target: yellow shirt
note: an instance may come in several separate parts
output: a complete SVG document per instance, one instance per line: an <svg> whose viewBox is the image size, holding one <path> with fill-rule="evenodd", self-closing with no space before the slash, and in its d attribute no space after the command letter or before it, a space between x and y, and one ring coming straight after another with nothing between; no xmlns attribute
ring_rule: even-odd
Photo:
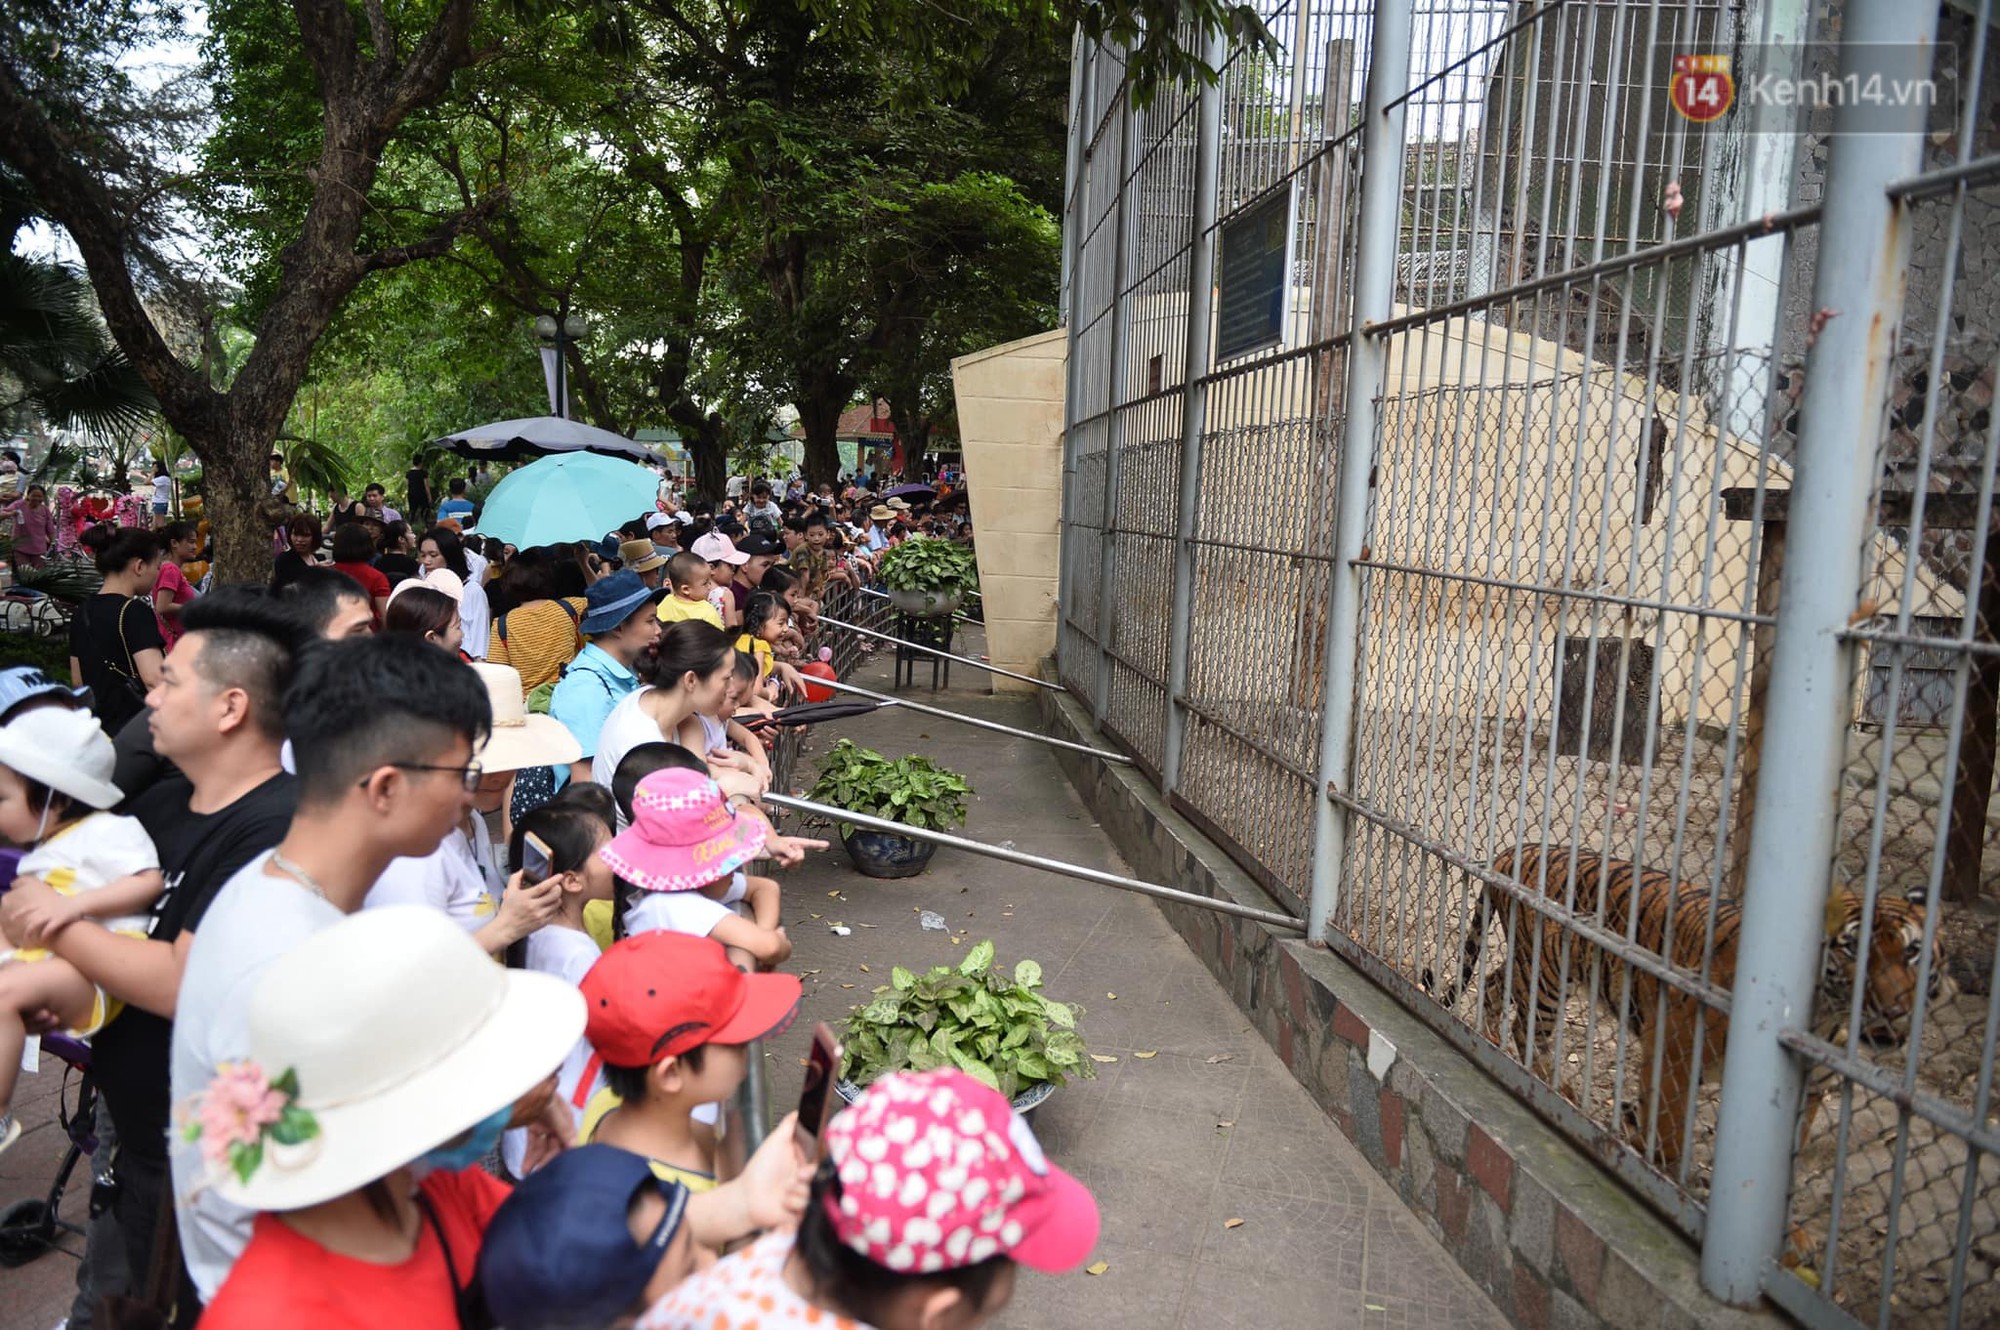
<svg viewBox="0 0 2000 1330"><path fill-rule="evenodd" d="M760 682L769 677L773 671L775 659L773 647L770 643L745 632L736 642L736 650L740 652L749 652L753 654L758 666Z"/></svg>
<svg viewBox="0 0 2000 1330"><path fill-rule="evenodd" d="M689 620L695 620L708 623L719 629L723 627L721 615L708 600L694 601L683 600L677 595L670 595L661 601L657 613L658 618L664 625Z"/></svg>
<svg viewBox="0 0 2000 1330"><path fill-rule="evenodd" d="M715 1190L720 1183L712 1174L685 1168L654 1158L648 1158L649 1165L655 1176L663 1180L681 1183L691 1193L703 1193ZM607 1087L590 1096L579 1125L577 1144L590 1143L603 1118L622 1103L619 1097Z"/></svg>
<svg viewBox="0 0 2000 1330"><path fill-rule="evenodd" d="M587 605L583 598L569 598L565 601L544 600L527 603L501 617L489 641L487 659L492 663L512 666L521 674L524 694L558 679L563 668L578 654L584 642L577 625Z"/></svg>

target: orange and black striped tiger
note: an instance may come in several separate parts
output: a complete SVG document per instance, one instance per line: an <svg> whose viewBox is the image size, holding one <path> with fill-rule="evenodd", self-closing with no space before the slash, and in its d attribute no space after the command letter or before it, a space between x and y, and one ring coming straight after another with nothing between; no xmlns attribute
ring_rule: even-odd
<svg viewBox="0 0 2000 1330"><path fill-rule="evenodd" d="M1656 870L1566 846L1522 844L1497 856L1490 869L1559 901L1567 896L1574 854L1574 912L1594 918L1602 902L1604 928L1668 958L1676 968L1701 974L1709 889ZM1500 919L1511 963L1514 1042L1538 1079L1554 1084L1552 1062L1565 957L1571 982L1589 982L1593 946L1554 921L1545 919L1486 884L1480 914L1464 940L1462 969L1457 983L1438 993L1428 970L1422 985L1448 1007L1477 979L1490 1042L1498 1046L1503 1003L1487 1000L1480 961L1490 920ZM1599 991L1610 1010L1622 1010L1635 1037L1641 1079L1640 1104L1654 1102L1654 1020L1662 1013L1657 1162L1669 1172L1680 1159L1697 1027L1703 1031L1702 1080L1719 1077L1728 1033L1728 1017L1710 1010L1700 1023L1701 999L1649 975L1604 952L1595 966ZM1868 950L1865 1035L1874 1040L1901 1041L1904 1022L1915 1006L1926 916L1922 903L1884 894L1877 899ZM1855 892L1835 890L1826 905L1824 956L1815 1013L1815 1031L1829 1038L1842 1026L1850 1009L1864 906ZM1725 992L1733 986L1741 911L1735 900L1717 901L1709 978ZM1930 997L1940 997L1945 969L1941 941L1933 941ZM1628 1116L1627 1131L1642 1150L1635 1113ZM1536 1049L1528 1047L1530 1007L1535 1011ZM1541 932L1538 959L1532 929L1538 920ZM1630 970L1629 1000L1623 993Z"/></svg>

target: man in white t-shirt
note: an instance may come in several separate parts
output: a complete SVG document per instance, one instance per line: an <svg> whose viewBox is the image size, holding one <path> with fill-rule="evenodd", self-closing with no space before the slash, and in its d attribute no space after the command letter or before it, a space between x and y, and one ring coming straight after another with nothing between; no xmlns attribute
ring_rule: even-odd
<svg viewBox="0 0 2000 1330"><path fill-rule="evenodd" d="M380 873L395 857L428 855L467 813L478 771L472 756L491 726L491 707L478 678L449 655L413 636L389 635L327 643L303 662L284 718L298 761L298 809L277 849L250 861L223 887L206 913L187 957L176 1006L171 1055L171 1102L184 1104L205 1090L223 1064L247 1058L249 999L260 977L299 943L358 909ZM203 1300L212 1300L250 1236L251 1213L221 1200L214 1189L200 1186L210 1166L197 1144L173 1141L173 1178L184 1259Z"/></svg>

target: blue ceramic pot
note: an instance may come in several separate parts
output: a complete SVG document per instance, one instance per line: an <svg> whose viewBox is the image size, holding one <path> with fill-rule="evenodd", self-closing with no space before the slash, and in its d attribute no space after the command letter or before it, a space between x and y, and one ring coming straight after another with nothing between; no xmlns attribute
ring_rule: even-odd
<svg viewBox="0 0 2000 1330"><path fill-rule="evenodd" d="M857 828L842 838L843 844L858 871L867 876L880 879L907 878L922 873L938 847L934 842Z"/></svg>

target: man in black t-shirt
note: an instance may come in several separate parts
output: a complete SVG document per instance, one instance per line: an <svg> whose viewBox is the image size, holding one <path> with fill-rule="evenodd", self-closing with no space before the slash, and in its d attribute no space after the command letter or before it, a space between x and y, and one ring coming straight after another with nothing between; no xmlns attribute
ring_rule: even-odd
<svg viewBox="0 0 2000 1330"><path fill-rule="evenodd" d="M164 665L162 682L150 695L153 744L183 772L147 790L127 808L154 838L167 883L146 939L118 935L87 919L69 924L43 943L128 1006L93 1039L93 1070L119 1137L117 1222L125 1238L133 1280L145 1278L168 1175L169 1088L168 1065L172 1020L182 970L201 918L216 893L242 865L282 840L295 802L294 781L281 770L282 697L306 630L260 588L228 588L192 603L185 612L186 633ZM51 891L47 885L25 879L0 900L0 927L20 939L20 914Z"/></svg>

